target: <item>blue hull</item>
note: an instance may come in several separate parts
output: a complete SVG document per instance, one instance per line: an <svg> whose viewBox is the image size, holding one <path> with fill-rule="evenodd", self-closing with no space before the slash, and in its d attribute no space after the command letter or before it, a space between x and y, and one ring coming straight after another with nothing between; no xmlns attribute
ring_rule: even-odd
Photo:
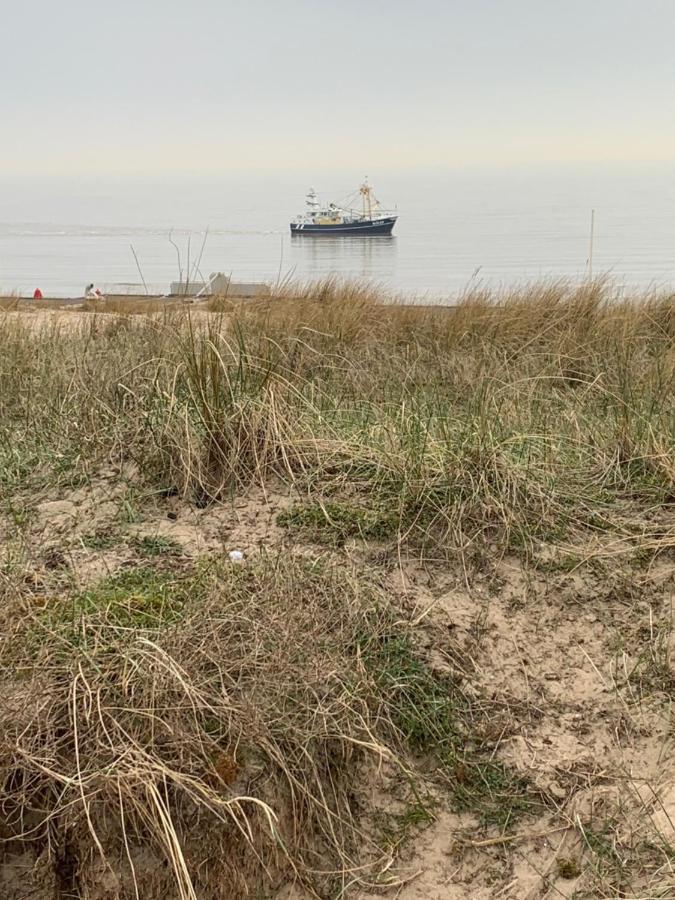
<svg viewBox="0 0 675 900"><path fill-rule="evenodd" d="M291 223L290 227L292 235L379 235L390 235L397 220L396 215L375 221L365 220L358 222L325 225L306 223L301 224Z"/></svg>

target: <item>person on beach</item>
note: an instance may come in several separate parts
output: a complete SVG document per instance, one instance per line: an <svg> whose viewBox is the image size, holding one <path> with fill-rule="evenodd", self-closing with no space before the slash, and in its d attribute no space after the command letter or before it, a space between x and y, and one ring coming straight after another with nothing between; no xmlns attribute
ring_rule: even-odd
<svg viewBox="0 0 675 900"><path fill-rule="evenodd" d="M103 294L99 289L95 288L93 283L87 285L85 289L84 296L86 300L101 300L105 299Z"/></svg>
<svg viewBox="0 0 675 900"><path fill-rule="evenodd" d="M43 299L43 294L40 288L36 288L33 295L33 299Z"/></svg>

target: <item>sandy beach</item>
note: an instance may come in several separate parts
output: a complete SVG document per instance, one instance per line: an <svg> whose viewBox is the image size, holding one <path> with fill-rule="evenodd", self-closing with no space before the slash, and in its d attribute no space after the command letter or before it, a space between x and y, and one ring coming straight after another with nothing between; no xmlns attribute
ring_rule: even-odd
<svg viewBox="0 0 675 900"><path fill-rule="evenodd" d="M3 897L178 897L304 900L312 896L395 897L405 900L629 896L668 896L675 886L667 848L674 839L675 794L670 707L675 676L671 607L675 580L673 303L666 295L618 303L603 283L578 288L541 285L495 297L474 297L452 312L382 304L369 288L332 282L322 292L222 305L209 313L181 305L150 314L106 308L0 309L0 463L2 559L0 645L2 798L0 888Z"/></svg>

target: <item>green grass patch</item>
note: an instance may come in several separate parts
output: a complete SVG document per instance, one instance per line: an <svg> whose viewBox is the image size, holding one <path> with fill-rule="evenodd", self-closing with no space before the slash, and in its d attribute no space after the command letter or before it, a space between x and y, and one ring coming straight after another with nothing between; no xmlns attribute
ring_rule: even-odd
<svg viewBox="0 0 675 900"><path fill-rule="evenodd" d="M122 543L122 538L119 532L113 529L105 528L100 528L90 532L86 533L81 536L81 541L84 547L88 549L101 552L112 549Z"/></svg>
<svg viewBox="0 0 675 900"><path fill-rule="evenodd" d="M116 574L69 598L53 600L42 612L42 623L72 644L79 645L95 642L102 629L145 631L158 631L182 621L188 601L199 593L200 579L146 566L139 566Z"/></svg>
<svg viewBox="0 0 675 900"><path fill-rule="evenodd" d="M369 509L334 500L323 503L312 503L295 505L279 514L277 521L281 527L297 531L306 539L316 543L329 544L341 544L347 539L357 537L366 540L386 540L398 533L399 521L396 514L379 509Z"/></svg>
<svg viewBox="0 0 675 900"><path fill-rule="evenodd" d="M148 567L137 567L108 578L94 587L75 597L73 604L75 614L85 617L92 614L103 614L110 623L129 628L155 629L177 622L182 616L188 597L187 585L173 574Z"/></svg>
<svg viewBox="0 0 675 900"><path fill-rule="evenodd" d="M466 704L456 685L448 679L436 676L417 654L409 636L405 634L385 633L374 643L367 643L363 650L364 663L371 672L384 696L388 697L393 711L395 723L407 744L416 752L432 752L442 760L453 753L459 738L461 727L458 717L458 710Z"/></svg>
<svg viewBox="0 0 675 900"><path fill-rule="evenodd" d="M132 545L140 555L147 557L173 557L182 555L183 551L183 546L179 541L162 535L147 535L135 538Z"/></svg>
<svg viewBox="0 0 675 900"><path fill-rule="evenodd" d="M452 773L454 780L453 796L458 810L478 813L482 824L488 826L497 826L502 832L520 817L541 809L542 801L529 781L498 760L485 759L478 753L465 751L462 757L456 759Z"/></svg>
<svg viewBox="0 0 675 900"><path fill-rule="evenodd" d="M470 703L457 682L446 676L437 674L421 659L408 634L391 632L379 633L375 641L366 639L359 649L359 655L374 678L382 696L386 700L391 718L405 743L415 754L424 755L435 762L438 772L448 781L456 809L478 813L483 824L506 828L509 823L541 804L530 783L498 760L485 757L474 739L475 719Z"/></svg>

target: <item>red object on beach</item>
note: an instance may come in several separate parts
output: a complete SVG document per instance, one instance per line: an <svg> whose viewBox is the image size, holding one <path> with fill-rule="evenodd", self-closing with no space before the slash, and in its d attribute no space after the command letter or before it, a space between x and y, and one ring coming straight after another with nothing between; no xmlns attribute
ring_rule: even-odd
<svg viewBox="0 0 675 900"><path fill-rule="evenodd" d="M33 295L33 299L42 299L43 297L42 290L41 292L40 288L36 288Z"/></svg>

